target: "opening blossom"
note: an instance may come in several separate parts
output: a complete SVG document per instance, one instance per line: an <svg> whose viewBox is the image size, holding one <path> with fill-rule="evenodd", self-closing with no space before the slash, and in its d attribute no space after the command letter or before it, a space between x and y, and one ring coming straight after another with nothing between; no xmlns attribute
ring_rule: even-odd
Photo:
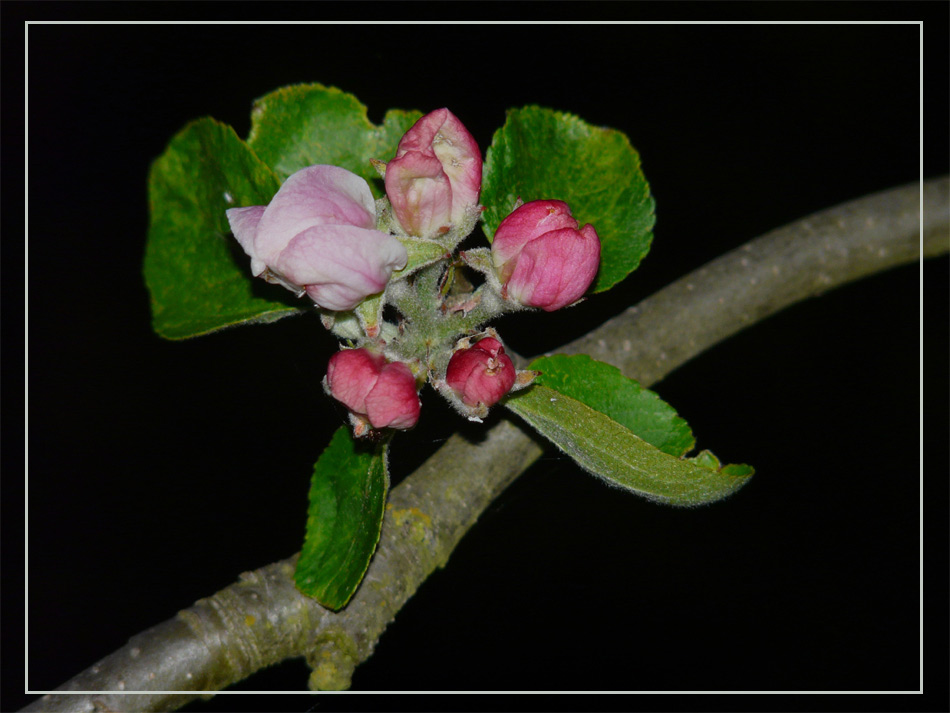
<svg viewBox="0 0 950 713"><path fill-rule="evenodd" d="M489 407L496 403L510 391L516 380L516 369L499 341L491 337L485 337L471 347L460 349L453 354L449 362L446 373L446 382L467 406L475 407L480 404Z"/></svg>
<svg viewBox="0 0 950 713"><path fill-rule="evenodd" d="M476 218L482 175L482 159L477 143L458 118L446 108L441 108L426 115L414 124L399 142L395 157L385 167L385 188L397 222L408 235L430 238L446 233L451 227L464 223L471 213Z"/></svg>
<svg viewBox="0 0 950 713"><path fill-rule="evenodd" d="M420 403L416 389L416 380L408 366L401 362L390 362L382 355L364 348L342 350L334 354L329 361L325 385L331 395L342 403L357 417L366 420L374 428L410 429L417 423L420 413Z"/></svg>
<svg viewBox="0 0 950 713"><path fill-rule="evenodd" d="M596 276L600 259L600 241L594 228L589 223L579 230L567 204L556 200L537 200L519 206L501 222L496 230L491 250L494 265L507 297L529 307L537 307L550 312L576 302L588 289Z"/></svg>
<svg viewBox="0 0 950 713"><path fill-rule="evenodd" d="M256 206L228 209L227 215L233 234L250 258L253 274L297 291L305 291L318 306L331 310L350 310L367 297L384 289L394 269L400 269L407 264L407 251L396 238L376 229L375 203L366 180L342 168L328 165L316 165L302 169L286 179L268 206Z"/></svg>
<svg viewBox="0 0 950 713"><path fill-rule="evenodd" d="M357 438L374 429L410 429L418 422L421 406L413 363L460 414L478 422L508 393L530 386L538 371L517 371L493 328L477 332L489 316L511 310L515 303L552 311L576 302L592 284L599 266L601 243L591 224L580 228L564 201L538 200L517 207L497 228L491 248L476 248L460 254L461 262L450 263L452 249L474 229L481 215L482 156L474 139L457 117L444 107L424 116L400 139L394 158L381 170L391 212L377 220L377 206L366 180L347 170L331 165L310 165L288 177L268 205L233 208L226 212L233 234L250 257L253 274L309 297L320 307L336 312L353 310L369 297L383 292L383 297L353 315L323 315L323 325L353 345L331 356L323 384L328 393L347 407ZM404 243L435 243L434 259L417 250L411 265ZM485 275L488 281L476 288L457 269L463 264ZM405 268L407 274L386 289L394 271ZM399 313L399 323L385 321L386 307Z"/></svg>

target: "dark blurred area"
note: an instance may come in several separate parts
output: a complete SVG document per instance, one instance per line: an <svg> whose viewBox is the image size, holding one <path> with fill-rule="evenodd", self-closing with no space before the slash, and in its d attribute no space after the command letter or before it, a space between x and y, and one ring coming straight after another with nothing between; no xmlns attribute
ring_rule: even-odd
<svg viewBox="0 0 950 713"><path fill-rule="evenodd" d="M33 25L29 30L29 383L29 638L29 687L50 690L145 629L234 581L239 573L288 556L302 545L311 466L345 416L319 386L336 341L309 315L173 343L154 336L141 268L148 222L146 181L149 165L186 121L209 114L247 135L252 100L286 84L315 81L353 93L377 123L388 108L451 108L486 151L508 108L539 103L625 132L638 150L657 205L653 248L639 270L614 290L561 313L518 314L495 325L513 349L530 356L571 340L696 267L773 228L862 195L918 180L921 168L919 27L915 25L598 25L594 26L178 25ZM750 485L726 502L694 510L669 509L609 488L552 450L498 500L395 620L353 679L353 690L588 690L916 691L920 684L920 454L927 453L926 501L946 510L948 262L942 258L878 275L790 309L716 347L654 387L691 425L701 447L758 470ZM427 388L419 427L393 442L391 476L399 482L461 424ZM928 68L938 91L925 97L924 177L947 173L946 53L929 45ZM307 669L299 660L265 671L241 684L243 690L305 690ZM220 696L186 710L261 709L262 702ZM357 710L371 699L337 696L311 710ZM278 700L262 709L307 710L309 704ZM944 562L935 563L936 587L946 587ZM931 634L946 643L946 626Z"/></svg>

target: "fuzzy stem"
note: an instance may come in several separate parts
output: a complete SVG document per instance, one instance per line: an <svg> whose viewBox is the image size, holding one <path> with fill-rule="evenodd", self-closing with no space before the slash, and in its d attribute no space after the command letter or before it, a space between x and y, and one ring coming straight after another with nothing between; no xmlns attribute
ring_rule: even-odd
<svg viewBox="0 0 950 713"><path fill-rule="evenodd" d="M501 421L476 445L456 434L412 475L391 491L378 549L360 589L345 609L334 614L298 592L292 583L295 556L241 576L241 580L157 626L132 638L128 644L61 686L57 691L136 690L210 691L223 689L258 669L290 657L305 655L315 668L313 682L329 687L346 687L353 668L372 654L376 641L397 612L434 569L445 564L456 544L488 505L543 452L537 441L510 421ZM709 263L558 351L569 353L584 351L615 365L647 387L710 346L789 305L854 280L925 257L947 252L950 226L950 183L946 177L925 182L923 197L925 211L921 242L919 186L915 184L880 193L822 212L775 231ZM197 693L167 694L95 693L45 696L24 709L31 711L167 711L197 697ZM247 626L250 617L271 622L269 627Z"/></svg>

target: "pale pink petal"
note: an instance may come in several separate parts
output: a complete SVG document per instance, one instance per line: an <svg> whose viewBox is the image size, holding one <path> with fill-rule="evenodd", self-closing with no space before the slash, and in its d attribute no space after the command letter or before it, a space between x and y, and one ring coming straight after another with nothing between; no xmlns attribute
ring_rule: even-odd
<svg viewBox="0 0 950 713"><path fill-rule="evenodd" d="M432 150L431 146L436 135L445 121L446 116L451 112L446 108L442 108L433 111L420 118L401 138L397 147L396 159L410 151L416 151L427 152Z"/></svg>
<svg viewBox="0 0 950 713"><path fill-rule="evenodd" d="M319 284L310 284L305 286L306 293L315 304L325 309L336 311L344 311L353 309L368 296L365 290L338 283L323 283Z"/></svg>
<svg viewBox="0 0 950 713"><path fill-rule="evenodd" d="M366 180L345 169L327 165L314 165L296 172L285 181L262 215L256 235L255 248L258 257L272 267L282 249L299 233L316 225L349 225L369 229L375 228L375 203Z"/></svg>
<svg viewBox="0 0 950 713"><path fill-rule="evenodd" d="M246 253L252 258L252 271L255 276L264 271L266 265L257 258L254 246L254 240L260 220L265 210L266 206L251 206L245 207L228 209L226 213L232 233Z"/></svg>
<svg viewBox="0 0 950 713"><path fill-rule="evenodd" d="M393 237L379 231L340 225L323 225L309 228L294 237L271 266L293 283L305 286L318 305L327 309L338 310L350 310L365 297L383 291L394 269L404 268L408 258L405 247Z"/></svg>
<svg viewBox="0 0 950 713"><path fill-rule="evenodd" d="M433 140L433 149L452 185L452 216L453 222L459 221L467 207L478 203L481 188L482 168L482 158L477 143L459 119L448 110L444 108L444 119Z"/></svg>
<svg viewBox="0 0 950 713"><path fill-rule="evenodd" d="M451 213L453 199L452 188L439 160L435 156L412 150L387 163L385 179L386 191L398 222L409 235L429 238L437 235L452 222Z"/></svg>
<svg viewBox="0 0 950 713"><path fill-rule="evenodd" d="M445 107L429 113L416 122L400 140L394 160L387 165L387 194L394 204L404 202L398 194L398 186L389 182L389 172L394 163L398 164L400 160L413 154L417 154L438 160L441 174L447 178L451 190L447 198L440 200L440 207L434 216L421 221L405 220L415 226L422 224L429 228L427 238L435 234L434 229L459 222L469 208L478 204L482 174L482 158L477 143L459 119ZM397 210L397 216L402 226L408 230L404 218ZM435 177L434 171L428 170L424 175ZM442 218L442 201L447 204Z"/></svg>
<svg viewBox="0 0 950 713"><path fill-rule="evenodd" d="M457 164L474 158L478 164L478 183L480 188L481 166L481 155L477 143L462 122L446 108L440 108L429 113L417 121L402 138L397 147L397 158L410 151L433 152L444 164L452 166L453 170L447 173L458 175L466 174L468 182L472 183L471 177L472 171L460 171Z"/></svg>

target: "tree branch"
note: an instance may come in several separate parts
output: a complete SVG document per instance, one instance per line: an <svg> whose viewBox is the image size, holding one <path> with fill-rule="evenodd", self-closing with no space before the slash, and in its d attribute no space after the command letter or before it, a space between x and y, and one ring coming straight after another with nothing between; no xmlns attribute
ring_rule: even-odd
<svg viewBox="0 0 950 713"><path fill-rule="evenodd" d="M296 591L292 577L296 556L241 575L239 581L155 627L133 637L128 644L64 684L58 691L181 691L177 693L99 693L43 696L24 711L152 711L173 709L200 695L192 691L220 690L262 668L294 656L306 656L312 668L311 688L347 688L354 667L369 657L386 626L432 571L444 565L458 542L487 506L542 454L542 446L518 426L505 419L489 430L478 444L456 435L391 493L379 545L362 586L346 608L335 614ZM615 365L647 387L712 345L794 303L846 283L950 248L950 181L945 177L924 183L924 226L919 226L920 192L916 184L878 193L816 214L763 236L707 264L558 351L569 353L584 352Z"/></svg>

